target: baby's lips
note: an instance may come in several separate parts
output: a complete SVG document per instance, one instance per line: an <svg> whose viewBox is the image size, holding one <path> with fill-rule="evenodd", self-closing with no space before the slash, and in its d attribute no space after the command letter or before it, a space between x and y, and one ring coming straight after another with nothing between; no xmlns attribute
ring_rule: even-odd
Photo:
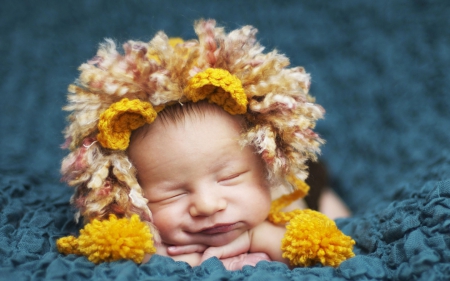
<svg viewBox="0 0 450 281"><path fill-rule="evenodd" d="M231 223L233 224L221 224L215 225L212 227L201 230L199 233L204 234L211 235L229 232L230 231L234 229L236 225L236 223Z"/></svg>

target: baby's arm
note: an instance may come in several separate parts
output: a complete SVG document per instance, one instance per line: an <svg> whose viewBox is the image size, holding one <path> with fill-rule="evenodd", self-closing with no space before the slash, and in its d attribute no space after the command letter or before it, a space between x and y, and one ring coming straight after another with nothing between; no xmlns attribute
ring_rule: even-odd
<svg viewBox="0 0 450 281"><path fill-rule="evenodd" d="M282 262L289 265L289 260L282 257L281 243L286 231L286 227L283 225L276 225L265 220L264 222L249 231L251 239L251 243L249 252L264 252L269 256L271 260L276 261Z"/></svg>

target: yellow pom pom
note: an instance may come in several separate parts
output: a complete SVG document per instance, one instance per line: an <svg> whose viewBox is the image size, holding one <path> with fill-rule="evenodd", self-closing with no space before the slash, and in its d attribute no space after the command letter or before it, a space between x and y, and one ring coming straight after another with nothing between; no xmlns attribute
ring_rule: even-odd
<svg viewBox="0 0 450 281"><path fill-rule="evenodd" d="M345 235L339 230L334 222L324 215L318 212L310 210L296 210L296 215L287 226L286 234L282 241L282 245L283 257L289 259L292 265L297 266L308 266L320 263L325 266L330 266L337 267L343 261L354 256L352 249L355 242L351 237Z"/></svg>
<svg viewBox="0 0 450 281"><path fill-rule="evenodd" d="M224 108L229 113L233 115L246 113L248 101L243 89L241 81L235 76L231 74L226 70L222 69L209 68L202 72L198 73L190 79L187 86L184 91L187 98L195 102L208 98L209 101L215 103Z"/></svg>
<svg viewBox="0 0 450 281"><path fill-rule="evenodd" d="M80 235L78 239L72 236L60 238L57 242L58 250L65 254L77 254L86 256L92 263L108 262L123 259L130 259L137 263L141 263L143 261L145 254L152 254L156 252L149 227L139 219L138 215L134 215L129 219L125 218L119 219L114 215L110 215L109 220L102 220L104 221L94 220L88 224L80 231Z"/></svg>
<svg viewBox="0 0 450 281"><path fill-rule="evenodd" d="M78 240L73 236L66 236L68 237L63 237L57 240L56 244L59 252L66 255L71 254L81 255L81 254L78 249Z"/></svg>
<svg viewBox="0 0 450 281"><path fill-rule="evenodd" d="M157 113L150 103L141 101L137 99L131 100L125 98L120 101L113 104L101 114L100 119L98 124L99 134L97 135L97 139L103 147L118 150L124 150L128 147L131 134L132 131L142 126L146 123L152 123L156 117Z"/></svg>

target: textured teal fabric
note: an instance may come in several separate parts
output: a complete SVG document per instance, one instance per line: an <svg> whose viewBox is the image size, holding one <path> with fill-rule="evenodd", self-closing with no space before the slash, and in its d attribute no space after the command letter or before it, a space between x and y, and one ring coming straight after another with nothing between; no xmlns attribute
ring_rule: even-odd
<svg viewBox="0 0 450 281"><path fill-rule="evenodd" d="M214 258L208 260L200 266L192 268L184 262L176 262L167 257L155 256L146 264L140 266L128 261L105 263L96 266L82 257L71 255L66 257L57 253L55 247L55 239L69 233L76 233L77 226L71 220L72 214L66 200L66 196L59 186L17 176L3 176L1 182L1 190L2 206L0 218L0 255L1 261L0 278L8 276L24 280L30 279L67 280L81 279L86 280L108 280L118 278L118 280L185 280L189 279L200 280L322 280L409 280L415 278L426 280L447 280L450 274L450 181L429 181L420 190L412 192L408 198L394 201L384 209L359 217L337 220L338 226L357 241L355 257L344 262L337 269L321 267L288 269L285 265L277 262L260 262L256 267L246 266L243 270L231 272L225 270L220 261Z"/></svg>
<svg viewBox="0 0 450 281"><path fill-rule="evenodd" d="M96 1L85 0L69 1L48 0L38 5L32 0L17 1L3 0L0 9L0 210L0 280L380 280L450 280L450 92L450 1L445 1L255 1ZM80 225L75 224L72 210L68 203L72 190L59 181L59 164L66 151L59 150L66 113L60 111L65 102L67 85L77 77L77 67L94 56L98 45L106 36L120 43L128 39L149 40L159 30L165 30L170 36L193 37L192 22L200 17L216 19L229 30L249 23L259 29L258 38L268 49L276 48L290 57L292 65L303 65L312 76L312 93L327 111L326 119L318 123L318 131L327 141L321 157L329 168L332 185L353 210L354 217L336 221L339 227L356 240L355 252L357 256L345 262L337 269L318 266L291 270L277 262L266 262L234 272L226 271L214 257L195 269L166 257L154 256L148 264L139 265L126 261L93 265L83 257L59 255L54 246L57 238L78 232Z"/></svg>

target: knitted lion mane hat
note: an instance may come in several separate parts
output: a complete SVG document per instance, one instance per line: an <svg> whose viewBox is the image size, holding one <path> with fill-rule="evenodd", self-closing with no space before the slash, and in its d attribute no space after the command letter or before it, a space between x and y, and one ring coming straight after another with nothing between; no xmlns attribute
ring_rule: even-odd
<svg viewBox="0 0 450 281"><path fill-rule="evenodd" d="M200 20L195 23L195 29L198 39L185 41L179 38L169 39L165 33L159 31L150 42L128 41L123 46L123 53L118 51L114 42L108 39L100 46L96 56L80 66L80 77L69 87L68 104L64 109L71 112L64 132L66 140L64 147L71 151L62 161L61 173L64 181L76 189L70 201L77 210L76 219L82 217L86 225L77 238L72 236L64 237L56 241L59 251L66 254L72 253L86 256L94 263L124 259L131 259L138 263L142 261L144 255L156 252L152 241L158 236L152 224L152 216L136 176L137 171L128 158L127 149L132 131L157 118L158 112L174 104L206 100L220 106L229 113L243 115L248 125L240 140L242 145L252 145L265 162L268 178L275 185L281 185L297 191L299 197L306 196L309 187L302 182L307 176L306 160L316 159L322 139L312 130L317 120L323 117L324 111L309 94L310 77L302 67L288 68L289 59L276 51L264 53L264 48L255 39L256 29L248 25L227 33L212 20Z"/></svg>

